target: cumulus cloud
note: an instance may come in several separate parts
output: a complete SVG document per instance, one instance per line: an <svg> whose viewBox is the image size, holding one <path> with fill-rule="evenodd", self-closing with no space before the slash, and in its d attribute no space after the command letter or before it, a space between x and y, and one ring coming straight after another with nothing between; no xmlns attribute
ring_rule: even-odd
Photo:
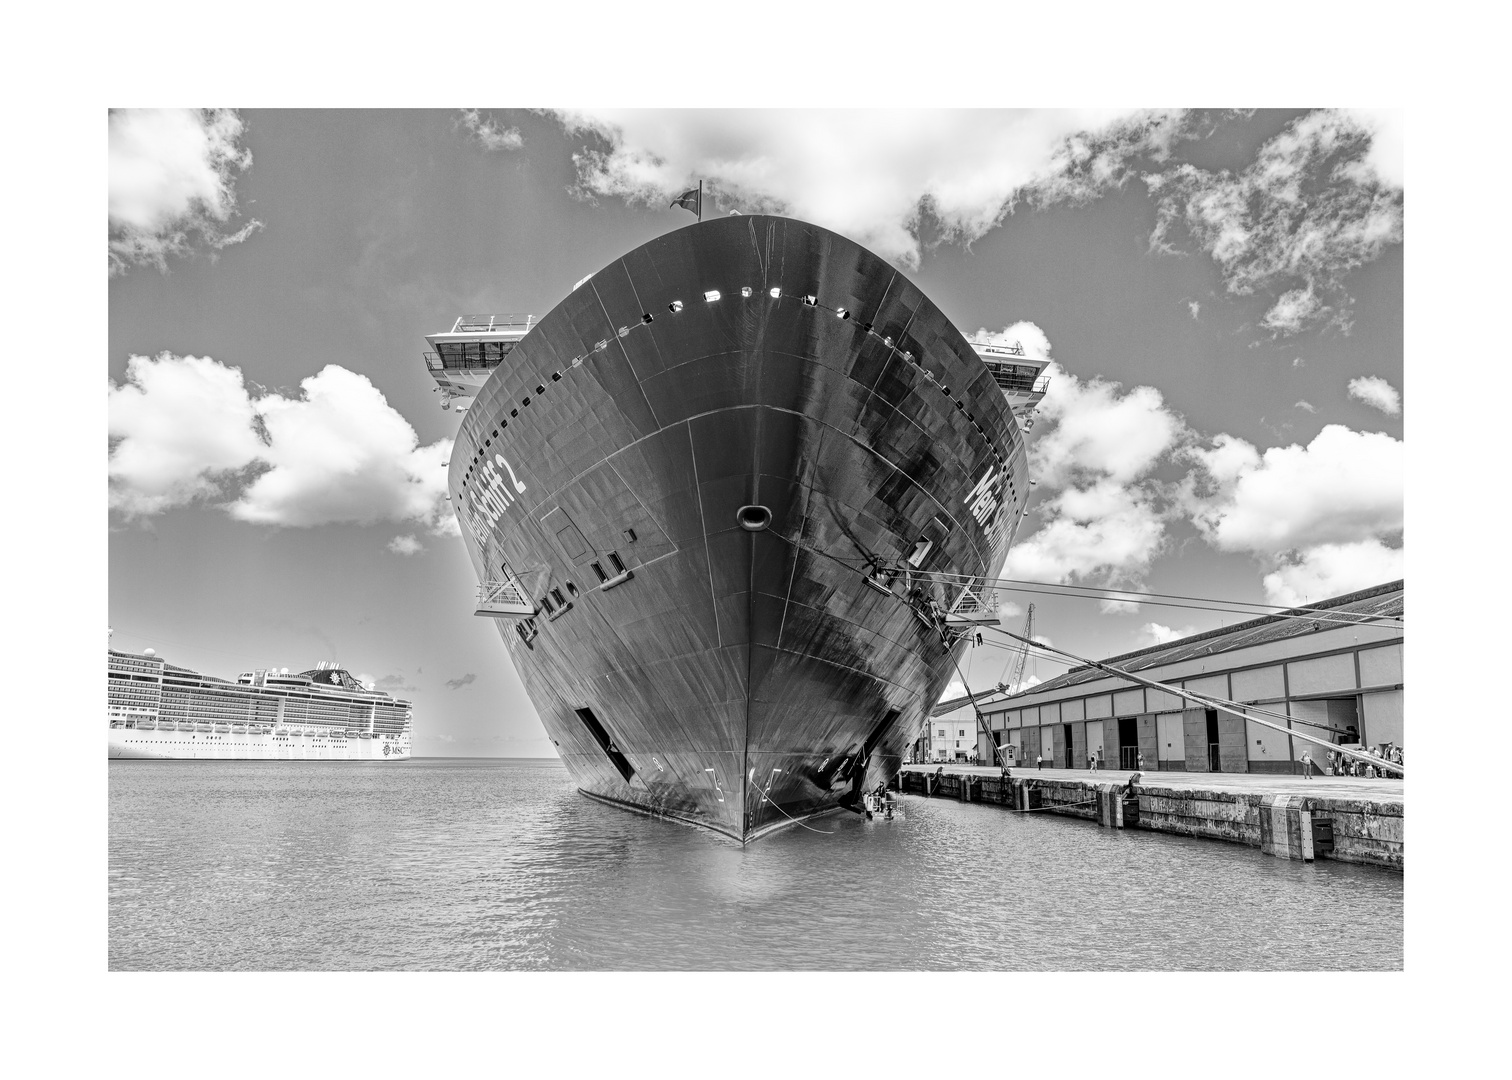
<svg viewBox="0 0 1512 1080"><path fill-rule="evenodd" d="M475 682L477 676L472 673L467 673L460 677L446 680L445 684L448 689L455 690L465 687Z"/></svg>
<svg viewBox="0 0 1512 1080"><path fill-rule="evenodd" d="M1099 378L1084 381L1053 362L1045 371L1050 377L1049 389L1038 408L1039 416L1051 425L1049 432L1037 433L1031 452L1031 472L1041 483L1057 487L1090 478L1105 477L1124 485L1145 474L1188 433L1183 420L1167 408L1158 389L1144 385L1123 393L1121 384Z"/></svg>
<svg viewBox="0 0 1512 1080"><path fill-rule="evenodd" d="M1403 578L1404 552L1401 547L1392 547L1378 539L1366 539L1354 543L1322 544L1287 556L1274 571L1264 577L1263 582L1269 602L1284 605L1300 605Z"/></svg>
<svg viewBox="0 0 1512 1080"><path fill-rule="evenodd" d="M1271 555L1316 545L1353 543L1402 531L1405 463L1403 443L1382 433L1357 432L1341 425L1326 425L1308 446L1273 447L1261 454L1254 446L1233 436L1219 435L1210 447L1193 446L1186 451L1200 466L1188 505L1200 533L1219 550Z"/></svg>
<svg viewBox="0 0 1512 1080"><path fill-rule="evenodd" d="M450 456L451 439L421 447L413 429L366 377L332 364L302 381L299 395L251 394L238 371L208 358L178 357L165 353L156 358L130 357L124 383L109 387L109 504L130 518L157 513L198 500L226 500L221 507L239 520L282 526L305 527L333 523L418 522L442 533L456 530L446 500L444 461Z"/></svg>
<svg viewBox="0 0 1512 1080"><path fill-rule="evenodd" d="M1191 436L1182 419L1166 407L1160 393L1150 386L1125 391L1120 384L1100 379L1082 380L1052 362L1047 369L1051 383L1038 411L1048 430L1038 431L1030 452L1030 470L1041 490L1057 489L1034 505L1040 524L1036 532L1011 546L1004 571L1008 576L1057 583L1085 580L1113 586L1136 587L1164 546L1169 509L1153 470ZM1102 608L1105 613L1126 613L1138 609L1131 601L1104 598Z"/></svg>
<svg viewBox="0 0 1512 1080"><path fill-rule="evenodd" d="M1164 544L1165 516L1146 492L1107 481L1086 489L1069 489L1037 507L1044 522L1030 537L1011 546L1003 573L1010 577L1053 583L1066 583L1076 580L1096 580L1107 584L1132 586L1140 582Z"/></svg>
<svg viewBox="0 0 1512 1080"><path fill-rule="evenodd" d="M1232 295L1275 294L1276 298L1261 323L1279 337L1328 321L1348 329L1348 298L1341 285L1343 276L1403 239L1403 196L1400 170L1389 163L1400 149L1392 150L1379 117L1364 117L1344 111L1324 110L1302 115L1261 147L1254 162L1238 173L1203 170L1188 163L1144 177L1157 201L1157 224L1150 243L1158 250L1177 250L1177 237L1183 234L1215 260Z"/></svg>
<svg viewBox="0 0 1512 1080"><path fill-rule="evenodd" d="M985 234L1009 213L1016 197L1032 188L1042 198L1076 199L1118 183L1130 147L1158 146L1177 114L1118 111L1032 110L590 110L551 113L570 134L587 140L574 156L580 193L589 197L615 197L650 206L665 206L668 198L704 179L706 195L723 211L780 212L841 232L906 268L918 268L921 253L920 224L928 214L949 241L969 242Z"/></svg>
<svg viewBox="0 0 1512 1080"><path fill-rule="evenodd" d="M1188 306L1191 317L1195 320L1199 319L1201 305L1199 301L1188 301Z"/></svg>
<svg viewBox="0 0 1512 1080"><path fill-rule="evenodd" d="M388 550L399 555L408 556L415 554L425 549L415 536L406 534L394 537L387 546Z"/></svg>
<svg viewBox="0 0 1512 1080"><path fill-rule="evenodd" d="M1237 173L1172 163L1182 144L1211 133L1212 116L1190 111L907 110L561 110L547 113L583 144L574 155L578 194L664 208L671 197L703 179L711 204L723 210L785 213L840 231L908 269L919 267L926 221L948 242L970 243L1001 223L1015 208L1086 203L1139 178L1158 207L1151 249L1175 252L1188 242L1214 258L1232 294L1274 296L1261 324L1278 337L1324 322L1349 323L1342 276L1402 239L1400 113L1323 110L1304 114L1261 147L1253 163Z"/></svg>
<svg viewBox="0 0 1512 1080"><path fill-rule="evenodd" d="M1348 385L1349 395L1390 416L1397 416L1401 414L1401 393L1384 378L1373 376L1364 376L1352 379Z"/></svg>
<svg viewBox="0 0 1512 1080"><path fill-rule="evenodd" d="M1295 403L1294 407L1305 411L1309 413L1316 413L1316 407L1305 400L1300 400Z"/></svg>
<svg viewBox="0 0 1512 1080"><path fill-rule="evenodd" d="M108 270L113 277L133 265L151 265L166 272L168 256L185 256L197 243L214 251L242 241L263 225L254 218L238 230L227 232L236 209L235 179L252 164L251 152L241 144L245 124L232 109L145 109L112 111L109 120L108 155Z"/></svg>
<svg viewBox="0 0 1512 1080"><path fill-rule="evenodd" d="M389 674L378 679L375 685L377 689L393 694L400 692L414 692L419 688L408 683L407 678L401 675Z"/></svg>
<svg viewBox="0 0 1512 1080"><path fill-rule="evenodd" d="M1144 645L1156 645L1168 643L1191 635L1197 632L1194 627L1188 626L1176 629L1152 621L1144 625L1140 631L1145 640Z"/></svg>
<svg viewBox="0 0 1512 1080"><path fill-rule="evenodd" d="M1308 446L1273 447L1262 453L1244 440L1225 435L1185 451L1199 466L1189 478L1185 504L1200 534L1218 550L1249 553L1268 569L1263 581L1270 602L1295 605L1401 577L1402 559L1400 540L1404 524L1404 448L1401 442L1381 433L1357 432L1340 425L1326 425Z"/></svg>
<svg viewBox="0 0 1512 1080"><path fill-rule="evenodd" d="M463 109L456 121L456 126L465 131L483 147L488 150L514 150L522 148L524 140L518 129L514 127L505 127L496 120L491 118L483 120L478 109Z"/></svg>

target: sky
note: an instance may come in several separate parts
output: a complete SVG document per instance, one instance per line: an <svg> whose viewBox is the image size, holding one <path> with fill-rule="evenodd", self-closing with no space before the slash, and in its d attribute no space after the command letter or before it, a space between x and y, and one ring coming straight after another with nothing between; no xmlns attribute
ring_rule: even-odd
<svg viewBox="0 0 1512 1080"><path fill-rule="evenodd" d="M274 111L222 110L121 111L110 115L108 187L108 605L113 644L227 678L253 667L305 668L329 659L414 703L417 753L549 757L551 748L492 625L471 615L475 578L442 495L455 414L442 411L422 361L424 338L465 312L548 312L579 279L649 239L693 221L670 198L703 178L706 213L778 211L839 231L894 262L968 335L1018 341L1051 361L1051 387L1030 431L1033 498L1003 572L1007 578L1279 604L1303 603L1404 576L1403 114L1389 111L874 110ZM1002 590L1004 625L1018 631L1032 601L1036 635L1081 655L1108 656L1243 619L1246 615ZM1002 679L1011 654L986 647L971 652L965 674L975 690ZM1026 675L1044 680L1063 668L1031 659Z"/></svg>

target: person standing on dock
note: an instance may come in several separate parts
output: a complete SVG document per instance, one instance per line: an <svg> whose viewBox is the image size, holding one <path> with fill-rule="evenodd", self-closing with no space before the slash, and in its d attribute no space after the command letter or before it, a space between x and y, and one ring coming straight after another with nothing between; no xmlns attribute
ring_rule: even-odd
<svg viewBox="0 0 1512 1080"><path fill-rule="evenodd" d="M1313 762L1309 751L1304 750L1301 759L1303 766L1304 777L1312 777Z"/></svg>
<svg viewBox="0 0 1512 1080"><path fill-rule="evenodd" d="M1037 755L1036 764L1037 762L1037 769L1042 770L1043 766L1043 758L1042 754Z"/></svg>

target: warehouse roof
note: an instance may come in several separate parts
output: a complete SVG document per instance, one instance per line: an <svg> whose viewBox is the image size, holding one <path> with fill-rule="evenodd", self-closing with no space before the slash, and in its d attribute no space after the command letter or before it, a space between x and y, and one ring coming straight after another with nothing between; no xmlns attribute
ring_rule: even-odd
<svg viewBox="0 0 1512 1080"><path fill-rule="evenodd" d="M1404 580L1399 580L1271 615L1107 658L1104 662L1133 672L1163 665L1209 656L1348 625L1404 618ZM1084 664L1014 695L991 701L995 705L1013 702L1016 698L1037 695L1106 677L1106 673Z"/></svg>

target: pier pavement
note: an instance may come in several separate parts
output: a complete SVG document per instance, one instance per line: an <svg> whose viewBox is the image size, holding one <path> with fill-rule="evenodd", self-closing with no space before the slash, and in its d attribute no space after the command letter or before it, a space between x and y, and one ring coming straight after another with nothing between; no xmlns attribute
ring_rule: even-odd
<svg viewBox="0 0 1512 1080"><path fill-rule="evenodd" d="M1329 799L1346 799L1404 803L1404 780L1322 775L1316 772L1310 778L1299 775L1244 773L1199 773L1195 772L1142 770L1139 787L1159 787L1180 790L1227 792L1236 794L1297 795ZM1055 768L1036 769L1033 764L1012 766L1011 778L1071 781L1085 783L1126 785L1133 771L1115 769L1095 770ZM975 766L956 763L937 762L902 766L904 770L931 774L943 767L947 775L972 775L998 777L1000 770L995 766Z"/></svg>

